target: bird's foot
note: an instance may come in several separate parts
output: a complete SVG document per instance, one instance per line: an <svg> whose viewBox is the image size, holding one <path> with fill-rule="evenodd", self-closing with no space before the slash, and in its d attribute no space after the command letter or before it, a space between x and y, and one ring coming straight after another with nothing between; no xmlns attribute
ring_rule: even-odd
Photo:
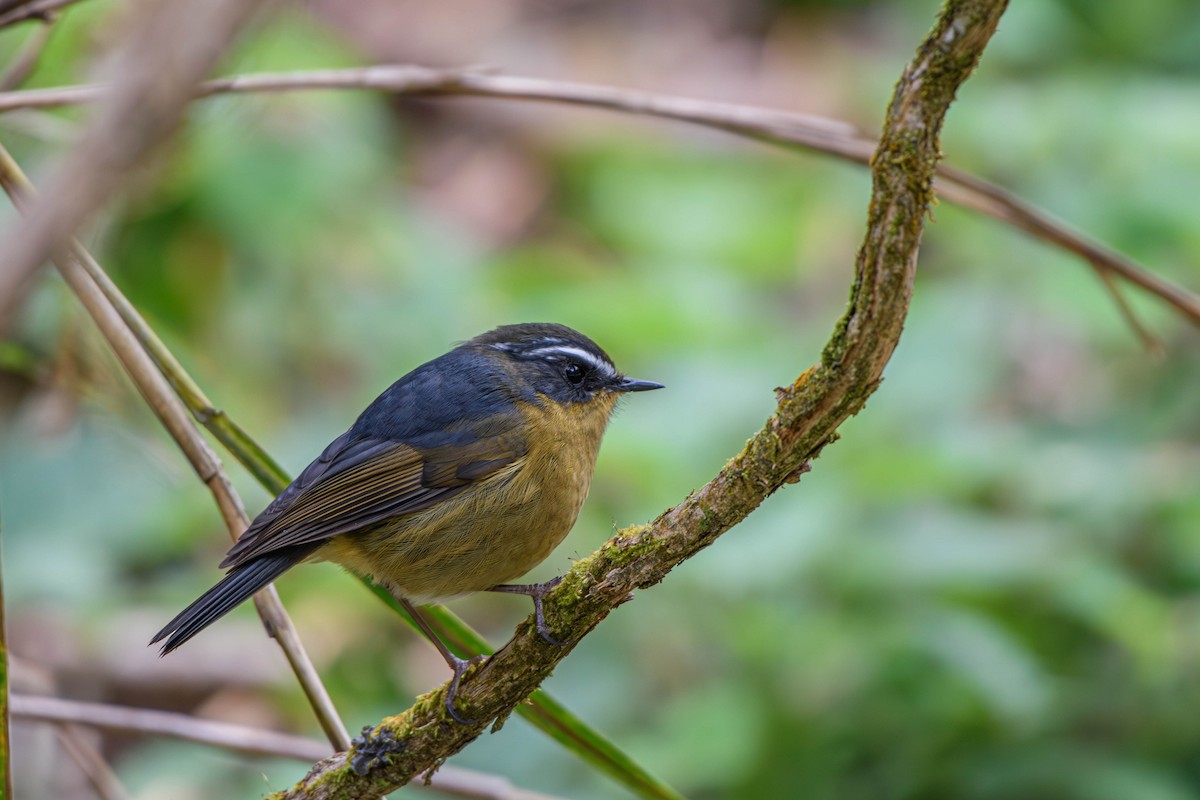
<svg viewBox="0 0 1200 800"><path fill-rule="evenodd" d="M446 692L445 699L445 707L450 717L457 722L464 725L475 725L479 720L462 718L455 709L455 703L460 682L466 671L472 666L485 660L487 656L479 655L469 659L454 658L454 662L449 665L453 668L454 676Z"/></svg>
<svg viewBox="0 0 1200 800"><path fill-rule="evenodd" d="M539 584L503 584L493 587L487 591L521 594L531 597L534 605L536 628L541 638L549 644L557 646L568 646L570 642L561 641L553 637L545 620L543 605L543 597L562 582L561 576Z"/></svg>

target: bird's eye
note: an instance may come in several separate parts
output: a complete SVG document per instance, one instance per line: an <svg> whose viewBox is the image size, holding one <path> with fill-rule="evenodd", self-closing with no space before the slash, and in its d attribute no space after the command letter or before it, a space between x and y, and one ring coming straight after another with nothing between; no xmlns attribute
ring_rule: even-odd
<svg viewBox="0 0 1200 800"><path fill-rule="evenodd" d="M586 371L584 367L578 363L573 361L568 361L562 368L563 374L567 381L573 385L578 385L582 383L586 375Z"/></svg>

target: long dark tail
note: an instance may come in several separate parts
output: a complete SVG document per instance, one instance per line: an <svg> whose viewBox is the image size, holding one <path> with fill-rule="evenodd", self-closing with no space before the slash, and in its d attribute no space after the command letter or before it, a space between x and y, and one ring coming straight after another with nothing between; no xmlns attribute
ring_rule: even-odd
<svg viewBox="0 0 1200 800"><path fill-rule="evenodd" d="M245 564L233 568L223 579L188 606L155 635L150 644L154 644L166 639L160 654L165 655L176 649L293 566L303 560L316 548L307 546L288 548L261 556Z"/></svg>

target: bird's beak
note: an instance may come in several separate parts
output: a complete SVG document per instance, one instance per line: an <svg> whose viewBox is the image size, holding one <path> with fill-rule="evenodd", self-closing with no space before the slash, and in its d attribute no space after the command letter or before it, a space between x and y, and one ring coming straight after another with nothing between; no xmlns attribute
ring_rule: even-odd
<svg viewBox="0 0 1200 800"><path fill-rule="evenodd" d="M641 380L624 377L612 387L614 391L622 393L647 391L664 388L663 384L651 381Z"/></svg>

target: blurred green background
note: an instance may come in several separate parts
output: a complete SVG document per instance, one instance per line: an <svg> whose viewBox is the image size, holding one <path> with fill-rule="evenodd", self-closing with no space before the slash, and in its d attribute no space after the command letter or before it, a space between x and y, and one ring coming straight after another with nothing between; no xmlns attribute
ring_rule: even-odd
<svg viewBox="0 0 1200 800"><path fill-rule="evenodd" d="M1127 293L1168 349L1161 360L1143 350L1087 267L992 221L941 204L927 230L909 324L881 389L807 474L701 555L615 613L562 664L545 687L689 797L1184 800L1200 794L1200 334L1153 300ZM611 424L589 501L571 537L533 577L549 578L625 524L647 520L711 477L774 408L772 391L811 364L844 306L870 188L865 170L669 123L517 102L394 99L365 92L217 98L195 106L183 132L89 231L88 244L205 389L295 474L389 382L452 344L503 322L559 320L592 335L628 373L665 382L669 390L635 398ZM304 700L251 609L243 607L168 660L144 646L161 624L212 582L228 539L208 495L142 404L67 290L47 272L0 351L0 469L8 623L17 689L178 710L317 735ZM587 81L826 114L877 130L891 86L939 7L933 0L826 2L457 0L440 3L314 0L248 33L220 72L398 63L497 65L514 74ZM1200 290L1200 19L1191 0L1016 2L950 114L942 146L950 163L992 179L1180 283ZM351 731L401 709L447 676L436 653L337 567L321 565L289 573L278 586ZM253 797L301 777L303 764L255 760L167 741L107 737L104 748L135 798ZM571 798L624 797L624 792L516 718L450 762L504 774L518 785ZM29 87L88 81L125 24L121 8L95 0L67 11ZM80 109L0 116L0 137L37 180L86 118ZM17 727L18 797L90 797L44 727ZM452 606L499 644L529 611L524 599L487 595ZM252 513L270 498L226 458ZM0 31L0 57L7 61L31 30Z"/></svg>

